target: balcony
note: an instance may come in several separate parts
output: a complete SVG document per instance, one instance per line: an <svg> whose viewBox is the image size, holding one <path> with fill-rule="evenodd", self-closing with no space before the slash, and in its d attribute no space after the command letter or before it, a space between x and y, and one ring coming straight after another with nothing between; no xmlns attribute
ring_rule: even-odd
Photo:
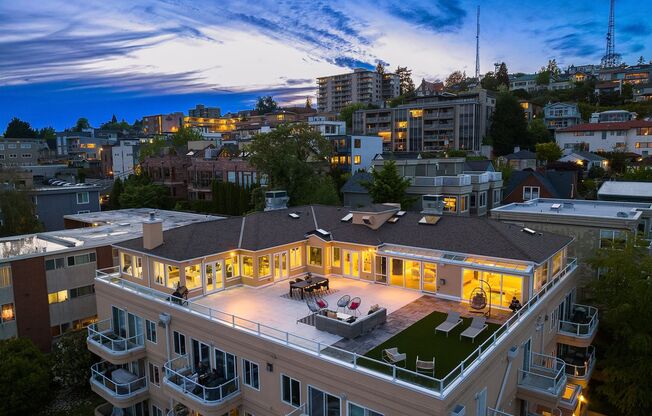
<svg viewBox="0 0 652 416"><path fill-rule="evenodd" d="M558 358L562 359L565 363L566 374L569 380L579 384L583 387L586 387L591 377L595 362L595 348L591 345L585 348L579 347L575 347L564 345L559 346Z"/></svg>
<svg viewBox="0 0 652 416"><path fill-rule="evenodd" d="M189 406L203 413L209 413L215 411L216 408L239 395L240 391L238 377L228 379L213 377L211 373L201 376L197 372L192 370L188 356L184 355L171 360L165 363L164 368L164 386L177 401L184 403L188 403Z"/></svg>
<svg viewBox="0 0 652 416"><path fill-rule="evenodd" d="M556 357L537 353L531 353L530 364L527 369L519 369L518 374L518 393L521 398L525 400L532 400L544 404L549 404L553 407L556 407L566 384L567 379L564 361Z"/></svg>
<svg viewBox="0 0 652 416"><path fill-rule="evenodd" d="M124 408L131 406L147 398L148 394L147 382L146 377L140 377L127 370L104 361L92 365L91 370L90 386L92 390L113 405L117 407Z"/></svg>
<svg viewBox="0 0 652 416"><path fill-rule="evenodd" d="M561 343L579 347L588 347L592 342L597 332L598 322L598 310L594 307L577 304L573 304L569 318L560 320L558 331L558 342Z"/></svg>
<svg viewBox="0 0 652 416"><path fill-rule="evenodd" d="M89 325L87 329L88 331L87 343L89 350L99 356L116 364L122 364L136 360L140 358L144 358L146 354L144 344L144 337L142 334L126 338L120 335L120 332L113 329L111 320L108 319Z"/></svg>

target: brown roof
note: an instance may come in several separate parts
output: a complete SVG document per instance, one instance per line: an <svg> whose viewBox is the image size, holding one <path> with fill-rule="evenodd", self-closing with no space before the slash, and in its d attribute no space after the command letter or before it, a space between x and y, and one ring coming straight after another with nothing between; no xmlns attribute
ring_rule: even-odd
<svg viewBox="0 0 652 416"><path fill-rule="evenodd" d="M560 132L577 132L588 131L627 130L637 128L652 127L652 122L643 120L629 120L631 121L619 122L593 123L585 123L557 130Z"/></svg>
<svg viewBox="0 0 652 416"><path fill-rule="evenodd" d="M340 221L350 210L340 207L315 205L265 212L258 212L242 217L236 217L175 228L164 232L164 244L152 250L144 250L141 237L116 244L116 246L134 250L173 260L180 261L197 258L240 248L254 251L306 240L307 235L318 229L326 230L334 241L376 246L391 244L420 248L440 250L470 255L477 255L534 262L539 263L548 258L571 242L572 238L547 232L533 235L523 232L521 227L485 218L445 216L435 225L418 224L423 214L408 212L395 223L386 223L376 230L363 225ZM299 218L290 218L289 213L299 213Z"/></svg>

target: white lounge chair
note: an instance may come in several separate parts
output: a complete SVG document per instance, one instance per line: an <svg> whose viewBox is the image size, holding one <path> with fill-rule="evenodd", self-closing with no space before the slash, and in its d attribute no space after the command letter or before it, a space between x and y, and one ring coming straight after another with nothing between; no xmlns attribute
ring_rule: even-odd
<svg viewBox="0 0 652 416"><path fill-rule="evenodd" d="M406 353L399 353L397 348L395 346L394 348L386 349L382 351L382 360L393 365L397 365L401 362L403 362L403 366L405 366L406 360Z"/></svg>
<svg viewBox="0 0 652 416"><path fill-rule="evenodd" d="M430 361L428 361L420 360L418 356L417 355L415 367L417 373L422 373L427 374L432 377L434 378L435 376L435 358L434 358Z"/></svg>
<svg viewBox="0 0 652 416"><path fill-rule="evenodd" d="M445 332L447 337L451 330L452 330L457 326L463 322L460 316L460 312L449 311L446 320L435 328L435 332L440 331Z"/></svg>
<svg viewBox="0 0 652 416"><path fill-rule="evenodd" d="M462 337L470 338L474 343L475 338L489 326L485 323L487 318L483 317L474 317L472 321L470 326L463 331L460 335L460 341Z"/></svg>

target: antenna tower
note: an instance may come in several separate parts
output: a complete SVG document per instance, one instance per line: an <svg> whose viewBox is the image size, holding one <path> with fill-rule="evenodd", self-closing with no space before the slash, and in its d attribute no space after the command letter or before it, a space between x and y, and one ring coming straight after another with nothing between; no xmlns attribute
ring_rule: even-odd
<svg viewBox="0 0 652 416"><path fill-rule="evenodd" d="M478 4L477 9L477 21L476 42L476 51L475 72L475 76L476 80L480 81L480 66L479 49L479 45L480 23L480 7Z"/></svg>
<svg viewBox="0 0 652 416"><path fill-rule="evenodd" d="M610 0L610 11L608 27L608 32L606 36L606 52L601 61L601 66L604 68L610 68L618 66L620 63L621 56L615 52L615 23L614 14L615 4L615 0Z"/></svg>

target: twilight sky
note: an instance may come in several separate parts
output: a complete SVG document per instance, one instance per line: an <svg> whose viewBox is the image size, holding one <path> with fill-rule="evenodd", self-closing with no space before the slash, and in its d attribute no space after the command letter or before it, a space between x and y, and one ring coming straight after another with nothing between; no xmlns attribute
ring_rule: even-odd
<svg viewBox="0 0 652 416"><path fill-rule="evenodd" d="M110 119L113 114L130 122L144 115L187 110L198 103L221 107L223 112L253 107L256 96L269 93L282 103L296 102L315 95L315 77L340 73L359 66L373 67L379 61L389 64L390 71L399 65L413 69L414 80L443 78L457 68L473 76L475 53L475 8L479 1L451 0L422 1L400 0L358 0L354 1L258 0L243 1L221 0L0 0L0 133L13 115L31 122L36 128L51 125L58 129L73 125L78 117L87 116L94 126ZM542 1L485 0L481 3L481 73L493 69L493 62L506 61L510 72L535 71L553 57L561 65L597 63L604 52L609 8L609 0ZM652 61L652 0L616 0L616 48L631 65L642 55Z"/></svg>

